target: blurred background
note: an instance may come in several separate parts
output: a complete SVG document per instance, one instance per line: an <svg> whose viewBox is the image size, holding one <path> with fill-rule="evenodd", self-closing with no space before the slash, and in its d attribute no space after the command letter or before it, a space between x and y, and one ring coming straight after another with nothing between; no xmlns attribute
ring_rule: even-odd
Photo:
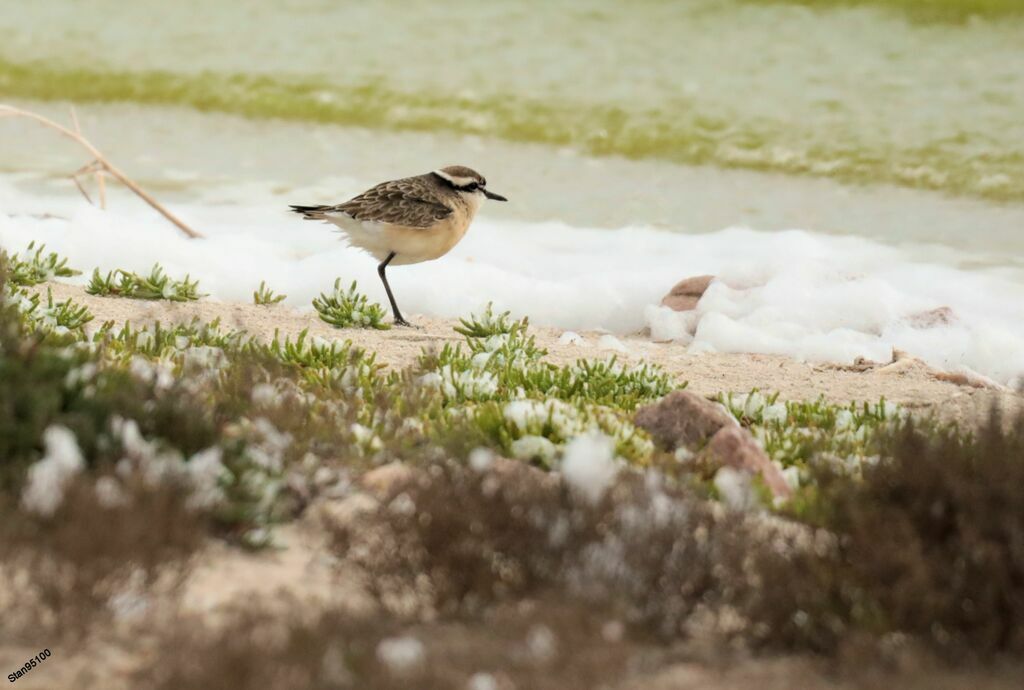
<svg viewBox="0 0 1024 690"><path fill-rule="evenodd" d="M90 217L66 175L83 163L81 152L30 122L0 123L0 205L19 215L55 214L105 231L115 244L75 243L50 223L10 222L0 233L10 244L48 235L51 245L87 265L132 264L144 270L156 259L203 277L214 296L233 300L273 273L292 275L289 293L303 304L338 273L354 275L376 297L371 261L334 247L334 238L288 218L287 203L337 203L375 183L457 162L477 168L513 203L485 207L477 226L446 264L408 268L395 279L435 284L413 298L412 311L452 316L489 300L555 325L630 330L644 326L642 310L686 274L733 272L736 283L765 283L798 258L821 262L829 274L859 274L893 257L964 272L929 282L958 288L911 296L926 306L943 306L967 292L970 306L1024 288L1024 4L1016 0L642 0L340 2L324 0L253 0L246 2L36 0L6 4L0 15L0 98L68 121L68 104L75 104L85 133L113 160L209 236L237 239L221 253L250 252L250 260L231 264L246 280L237 289L223 279L224 267L157 239L139 243L138 226L163 222L133 211L132 199L116 200L117 222ZM441 271L481 284L480 296L454 299ZM1004 322L1024 315L1008 303L988 315ZM898 272L898 289L921 282L920 272ZM787 242L764 231L802 230Z"/></svg>

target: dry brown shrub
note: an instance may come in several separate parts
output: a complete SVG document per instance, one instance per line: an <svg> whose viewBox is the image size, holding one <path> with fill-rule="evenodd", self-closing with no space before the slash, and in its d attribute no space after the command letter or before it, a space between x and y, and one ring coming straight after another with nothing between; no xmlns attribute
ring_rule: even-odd
<svg viewBox="0 0 1024 690"><path fill-rule="evenodd" d="M485 616L413 623L385 615L370 618L335 610L318 613L310 619L297 612L291 616L259 606L234 609L222 625L210 626L200 618L183 618L159 640L157 656L134 678L138 686L162 690L229 688L236 690L338 690L372 688L383 690L467 688L472 677L490 676L498 688L529 688L539 690L589 689L612 686L627 670L627 662L637 647L622 636L620 627L601 613L573 602L539 599L491 608ZM387 661L387 646L412 648L407 665Z"/></svg>
<svg viewBox="0 0 1024 690"><path fill-rule="evenodd" d="M81 476L68 485L63 500L53 516L43 517L24 510L8 495L0 506L0 548L5 556L3 572L15 596L8 602L5 621L19 621L33 633L43 631L77 636L91 625L117 614L119 608L145 602L150 589L159 580L164 591L172 592L188 570L190 558L204 542L206 516L187 506L188 489L171 481L150 486L137 476L123 486L124 504L112 505L99 499L92 479ZM114 598L119 595L126 596L119 605Z"/></svg>
<svg viewBox="0 0 1024 690"><path fill-rule="evenodd" d="M1008 425L995 413L987 425L973 436L923 434L912 425L898 431L887 442L884 460L864 471L863 481L851 481L826 468L819 468L818 491L800 513L802 519L827 528L838 536L839 549L828 560L818 559L815 585L831 592L835 608L844 612L851 628L875 634L904 633L927 641L945 653L960 657L983 656L1001 652L1024 653L1024 419Z"/></svg>

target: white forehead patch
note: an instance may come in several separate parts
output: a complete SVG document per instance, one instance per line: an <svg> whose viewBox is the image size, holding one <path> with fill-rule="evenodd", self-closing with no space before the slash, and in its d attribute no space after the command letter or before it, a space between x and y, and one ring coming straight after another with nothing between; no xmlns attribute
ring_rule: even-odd
<svg viewBox="0 0 1024 690"><path fill-rule="evenodd" d="M453 176L442 170L439 169L432 172L441 177L457 187L463 187L478 182L475 178L460 176Z"/></svg>

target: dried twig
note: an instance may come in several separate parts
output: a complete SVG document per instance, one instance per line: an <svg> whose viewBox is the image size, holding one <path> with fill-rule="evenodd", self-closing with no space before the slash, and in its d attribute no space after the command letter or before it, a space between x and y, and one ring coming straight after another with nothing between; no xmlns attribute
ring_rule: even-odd
<svg viewBox="0 0 1024 690"><path fill-rule="evenodd" d="M77 174L81 174L89 170L94 173L99 197L99 204L101 209L106 209L105 179L102 168L94 162L84 167L79 172L72 176L77 186L82 193L92 205L92 201L77 178ZM74 105L69 108L71 118L75 128L75 132L80 136L83 136Z"/></svg>
<svg viewBox="0 0 1024 690"><path fill-rule="evenodd" d="M81 183L81 182L78 178L77 174L72 174L71 178L80 192L86 200L90 205L95 205L92 200L87 191Z"/></svg>
<svg viewBox="0 0 1024 690"><path fill-rule="evenodd" d="M94 145L84 138L78 128L77 118L72 110L72 119L76 130L69 129L39 114L6 105L0 104L0 116L25 117L57 131L63 135L75 141L94 157L93 161L85 166L73 176L80 190L89 198L75 176L88 172L95 172L99 177L98 181L101 205L105 205L105 192L101 176L107 172L171 222L190 238L199 238L203 236L193 230L147 193L104 157Z"/></svg>
<svg viewBox="0 0 1024 690"><path fill-rule="evenodd" d="M91 198L79 179L79 176L85 174L92 172L97 174L98 178L100 166L99 162L95 160L83 166L78 170L70 175L71 178L83 196L91 205L95 205Z"/></svg>

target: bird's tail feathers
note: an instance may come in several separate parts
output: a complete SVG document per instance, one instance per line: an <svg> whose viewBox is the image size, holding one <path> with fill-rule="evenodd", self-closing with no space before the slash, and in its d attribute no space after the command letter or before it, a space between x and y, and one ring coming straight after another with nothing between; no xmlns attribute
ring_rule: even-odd
<svg viewBox="0 0 1024 690"><path fill-rule="evenodd" d="M290 209L294 212L302 215L305 219L314 220L325 220L325 214L331 207L322 205L316 206L290 205Z"/></svg>

